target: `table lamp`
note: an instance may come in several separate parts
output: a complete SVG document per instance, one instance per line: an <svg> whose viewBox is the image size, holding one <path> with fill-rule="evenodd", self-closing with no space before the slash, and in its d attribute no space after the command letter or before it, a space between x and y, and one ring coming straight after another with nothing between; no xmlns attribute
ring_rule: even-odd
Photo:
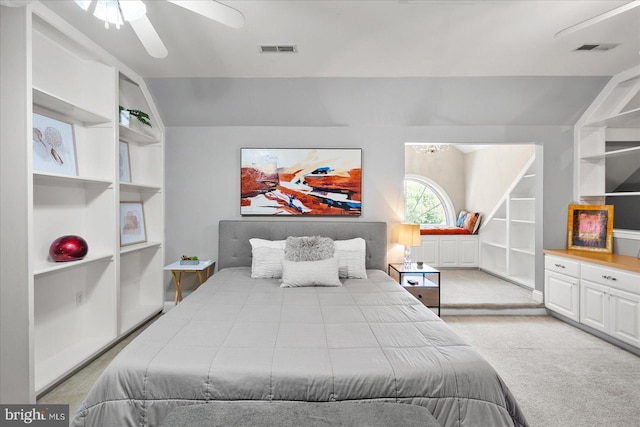
<svg viewBox="0 0 640 427"><path fill-rule="evenodd" d="M398 238L398 243L405 246L404 257L404 268L411 268L411 246L420 246L420 228L419 224L406 223L402 223L400 226Z"/></svg>

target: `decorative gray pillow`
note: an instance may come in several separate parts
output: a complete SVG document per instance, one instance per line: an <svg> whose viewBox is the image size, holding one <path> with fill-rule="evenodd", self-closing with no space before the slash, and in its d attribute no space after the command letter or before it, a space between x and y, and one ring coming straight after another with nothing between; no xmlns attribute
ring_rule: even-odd
<svg viewBox="0 0 640 427"><path fill-rule="evenodd" d="M316 261L328 259L333 257L335 249L334 241L331 238L318 236L305 236L301 237L289 237L286 239L284 255L286 260L299 262L300 261Z"/></svg>
<svg viewBox="0 0 640 427"><path fill-rule="evenodd" d="M342 286L339 277L339 264L337 258L334 257L323 260L313 261L292 261L282 260L283 269L281 287L332 286Z"/></svg>

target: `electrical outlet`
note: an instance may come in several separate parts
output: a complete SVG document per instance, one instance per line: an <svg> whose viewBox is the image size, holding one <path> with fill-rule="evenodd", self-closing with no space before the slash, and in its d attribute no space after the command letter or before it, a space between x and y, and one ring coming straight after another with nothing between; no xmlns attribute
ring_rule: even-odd
<svg viewBox="0 0 640 427"><path fill-rule="evenodd" d="M78 306L82 304L83 302L83 293L82 291L78 291L76 294L76 305Z"/></svg>

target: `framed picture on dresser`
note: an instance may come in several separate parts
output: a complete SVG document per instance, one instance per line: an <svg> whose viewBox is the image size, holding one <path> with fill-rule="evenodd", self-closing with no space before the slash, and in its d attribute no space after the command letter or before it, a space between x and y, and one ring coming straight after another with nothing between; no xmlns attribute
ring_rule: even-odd
<svg viewBox="0 0 640 427"><path fill-rule="evenodd" d="M571 249L607 253L612 253L613 247L613 205L575 205L571 204L568 209L568 228L567 249Z"/></svg>

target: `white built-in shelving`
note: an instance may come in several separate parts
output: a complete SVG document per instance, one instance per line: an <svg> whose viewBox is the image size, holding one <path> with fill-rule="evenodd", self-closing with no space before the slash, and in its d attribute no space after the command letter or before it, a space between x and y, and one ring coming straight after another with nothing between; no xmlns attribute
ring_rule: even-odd
<svg viewBox="0 0 640 427"><path fill-rule="evenodd" d="M480 239L480 268L486 271L532 289L535 287L535 207L536 203L535 192L535 154L527 163L495 208L483 222L479 233Z"/></svg>
<svg viewBox="0 0 640 427"><path fill-rule="evenodd" d="M575 126L575 187L575 201L586 204L614 204L614 226L617 234L624 229L625 237L640 239L640 224L637 213L640 208L640 67L635 67L613 77L584 113Z"/></svg>
<svg viewBox="0 0 640 427"><path fill-rule="evenodd" d="M5 278L19 278L19 285L27 288L27 300L16 301L11 313L3 309L2 322L27 332L20 342L11 344L17 351L27 348L28 360L23 369L16 367L15 372L3 372L2 395L26 396L21 402L30 401L123 337L127 333L163 309L164 183L164 128L142 78L112 57L39 2L18 8L2 7L2 40L23 40L21 48L2 42L2 62L18 64L11 81L2 77L3 99L8 85L22 85L10 101L13 109L2 108L3 138L2 156L19 153L19 147L28 147L23 156L3 163L26 194L27 204L19 202L25 193L10 194L3 183L3 204L15 200L15 212L3 217L3 235L12 222L27 218L24 240L3 243L3 255L10 244L29 258L21 271L3 272L2 288L3 298L13 292ZM77 173L73 175L35 171L31 160L32 132L30 124L33 112L71 124L73 128ZM120 247L120 204L124 201L140 201L145 209L147 242ZM49 246L56 238L67 234L79 235L89 243L89 254L80 261L54 262L48 256ZM148 112L153 127L122 126L119 122L118 105ZM119 182L119 144L121 140L129 143L132 183ZM11 350L5 344L3 331L3 357L12 358ZM27 118L27 126L20 125L20 117ZM13 137L10 141L4 139L5 131ZM15 384L24 384L24 389L17 390Z"/></svg>

